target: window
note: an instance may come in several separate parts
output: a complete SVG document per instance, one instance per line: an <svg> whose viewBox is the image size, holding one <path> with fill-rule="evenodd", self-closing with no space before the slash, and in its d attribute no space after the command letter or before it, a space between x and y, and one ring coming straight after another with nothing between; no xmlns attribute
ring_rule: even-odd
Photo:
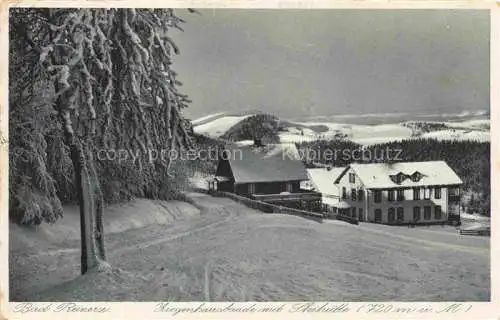
<svg viewBox="0 0 500 320"><path fill-rule="evenodd" d="M395 201L395 190L388 190L388 200L391 201Z"/></svg>
<svg viewBox="0 0 500 320"><path fill-rule="evenodd" d="M402 183L405 178L406 178L405 174L401 173L398 173L395 178L396 178L396 183L398 184Z"/></svg>
<svg viewBox="0 0 500 320"><path fill-rule="evenodd" d="M414 173L411 177L412 181L414 182L418 182L422 177L421 173L417 171L417 172Z"/></svg>
<svg viewBox="0 0 500 320"><path fill-rule="evenodd" d="M397 200L400 201L401 201L405 200L404 189L400 189L398 190L397 191Z"/></svg>
<svg viewBox="0 0 500 320"><path fill-rule="evenodd" d="M374 214L375 212L375 222L381 222L382 218L382 213L381 209L375 209Z"/></svg>
<svg viewBox="0 0 500 320"><path fill-rule="evenodd" d="M347 194L346 187L342 187L342 199L345 199L343 200L347 199Z"/></svg>
<svg viewBox="0 0 500 320"><path fill-rule="evenodd" d="M254 194L255 192L255 184L252 183L248 185L248 190L249 194Z"/></svg>
<svg viewBox="0 0 500 320"><path fill-rule="evenodd" d="M441 189L440 187L436 187L434 191L434 195L435 199L441 199Z"/></svg>
<svg viewBox="0 0 500 320"><path fill-rule="evenodd" d="M375 190L374 193L374 202L376 203L380 203L382 198L382 194L381 190Z"/></svg>
<svg viewBox="0 0 500 320"><path fill-rule="evenodd" d="M397 218L398 222L400 222L404 221L404 208L402 207L398 207L397 210Z"/></svg>
<svg viewBox="0 0 500 320"><path fill-rule="evenodd" d="M363 208L359 208L358 213L358 218L361 222L363 219Z"/></svg>
<svg viewBox="0 0 500 320"><path fill-rule="evenodd" d="M393 208L389 208L388 211L388 221L389 223L393 223L395 220L395 209Z"/></svg>
<svg viewBox="0 0 500 320"><path fill-rule="evenodd" d="M400 172L400 173L393 175L391 175L389 176L392 181L397 184L401 184L407 177L404 173Z"/></svg>
<svg viewBox="0 0 500 320"><path fill-rule="evenodd" d="M420 200L420 188L414 188L413 191L413 200Z"/></svg>
<svg viewBox="0 0 500 320"><path fill-rule="evenodd" d="M452 187L448 188L448 194L452 196L458 196L459 194L459 188L457 187Z"/></svg>
<svg viewBox="0 0 500 320"><path fill-rule="evenodd" d="M431 207L429 206L425 206L424 209L424 219L426 220L430 220L431 218Z"/></svg>
<svg viewBox="0 0 500 320"><path fill-rule="evenodd" d="M358 190L358 200L361 201L363 200L364 194L363 190Z"/></svg>
<svg viewBox="0 0 500 320"><path fill-rule="evenodd" d="M351 189L351 199L352 201L356 201L357 192L356 189Z"/></svg>
<svg viewBox="0 0 500 320"><path fill-rule="evenodd" d="M419 207L414 207L413 210L413 219L414 221L418 221L420 220L420 216L421 208Z"/></svg>
<svg viewBox="0 0 500 320"><path fill-rule="evenodd" d="M288 192L290 192L290 194L293 190L292 184L288 182L289 183L284 183L283 186L283 191Z"/></svg>
<svg viewBox="0 0 500 320"><path fill-rule="evenodd" d="M440 220L442 217L442 210L441 206L435 206L435 218L436 220Z"/></svg>
<svg viewBox="0 0 500 320"><path fill-rule="evenodd" d="M355 174L353 173L349 173L349 182L351 183L355 183Z"/></svg>
<svg viewBox="0 0 500 320"><path fill-rule="evenodd" d="M352 209L351 207L351 216L354 218L356 218L357 208L353 207Z"/></svg>
<svg viewBox="0 0 500 320"><path fill-rule="evenodd" d="M428 200L429 198L430 200L431 194L431 189L429 188L425 188L424 191L424 199Z"/></svg>

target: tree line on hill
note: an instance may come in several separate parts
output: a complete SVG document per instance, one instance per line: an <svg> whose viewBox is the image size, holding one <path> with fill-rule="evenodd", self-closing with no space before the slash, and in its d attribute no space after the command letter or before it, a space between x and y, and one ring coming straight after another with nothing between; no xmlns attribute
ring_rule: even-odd
<svg viewBox="0 0 500 320"><path fill-rule="evenodd" d="M274 143L279 142L278 130L279 126L279 119L274 115L266 113L257 113L259 114L252 115L244 119L232 127L220 137L222 139L232 141L236 141L260 139L264 139L270 143Z"/></svg>

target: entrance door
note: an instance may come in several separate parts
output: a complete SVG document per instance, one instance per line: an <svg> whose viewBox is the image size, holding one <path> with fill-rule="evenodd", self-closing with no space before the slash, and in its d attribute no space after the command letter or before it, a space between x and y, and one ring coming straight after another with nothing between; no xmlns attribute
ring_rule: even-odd
<svg viewBox="0 0 500 320"><path fill-rule="evenodd" d="M381 209L375 209L375 222L377 223L381 223L382 221L382 213Z"/></svg>

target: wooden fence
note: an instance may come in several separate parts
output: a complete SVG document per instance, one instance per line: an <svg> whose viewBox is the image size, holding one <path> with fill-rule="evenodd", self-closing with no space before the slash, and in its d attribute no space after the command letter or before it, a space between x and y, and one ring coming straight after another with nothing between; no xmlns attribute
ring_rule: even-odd
<svg viewBox="0 0 500 320"><path fill-rule="evenodd" d="M355 218L344 215L335 214L331 217L334 219L350 223L350 224L354 224L358 225L359 224L359 220Z"/></svg>
<svg viewBox="0 0 500 320"><path fill-rule="evenodd" d="M324 214L318 213L286 207L272 204L252 199L232 193L228 192L209 190L197 188L194 188L193 191L203 193L209 194L213 196L220 197L225 197L229 198L250 208L258 210L267 213L281 213L299 216L318 222L322 222L324 218Z"/></svg>
<svg viewBox="0 0 500 320"><path fill-rule="evenodd" d="M294 215L299 216L318 222L322 222L324 218L324 214L291 208L272 204L257 200L251 199L238 195L229 192L215 191L208 192L215 196L220 196L227 197L231 199L248 207L261 211L268 213L280 213Z"/></svg>

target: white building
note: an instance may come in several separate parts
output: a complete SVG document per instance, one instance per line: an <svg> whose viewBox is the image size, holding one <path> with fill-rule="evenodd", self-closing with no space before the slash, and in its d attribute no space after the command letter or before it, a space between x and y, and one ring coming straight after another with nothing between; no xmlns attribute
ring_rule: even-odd
<svg viewBox="0 0 500 320"><path fill-rule="evenodd" d="M311 181L319 192L323 193L324 202L327 206L345 208L343 212L362 221L389 224L419 224L442 223L450 221L459 221L460 209L460 188L462 181L450 167L443 161L429 161L425 162L415 162L360 164L352 164L344 168L320 169L312 169L308 170Z"/></svg>
<svg viewBox="0 0 500 320"><path fill-rule="evenodd" d="M337 209L345 204L340 203L340 194L338 189L338 185L333 183L340 175L344 170L346 168L340 167L329 167L327 168L319 168L307 169L307 174L308 172L310 186L309 187L313 190L322 194L322 203L324 207L324 210L328 212L337 213Z"/></svg>

